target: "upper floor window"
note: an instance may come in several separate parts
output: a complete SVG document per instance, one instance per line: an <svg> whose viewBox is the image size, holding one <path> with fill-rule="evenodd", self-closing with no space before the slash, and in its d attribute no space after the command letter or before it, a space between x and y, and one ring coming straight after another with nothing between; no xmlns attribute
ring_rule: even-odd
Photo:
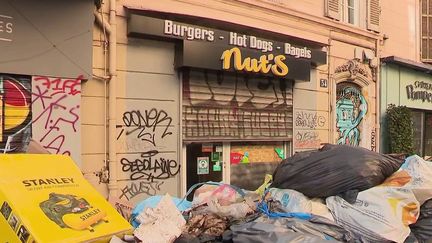
<svg viewBox="0 0 432 243"><path fill-rule="evenodd" d="M380 5L379 0L325 0L325 15L330 18L354 25L363 28L377 32L379 32L380 12Z"/></svg>
<svg viewBox="0 0 432 243"><path fill-rule="evenodd" d="M427 62L432 62L432 1L430 0L422 0L421 7L421 55L422 61Z"/></svg>
<svg viewBox="0 0 432 243"><path fill-rule="evenodd" d="M347 23L355 25L359 25L359 14L360 10L359 1L357 0L342 0L342 4L341 8L343 17L342 20Z"/></svg>

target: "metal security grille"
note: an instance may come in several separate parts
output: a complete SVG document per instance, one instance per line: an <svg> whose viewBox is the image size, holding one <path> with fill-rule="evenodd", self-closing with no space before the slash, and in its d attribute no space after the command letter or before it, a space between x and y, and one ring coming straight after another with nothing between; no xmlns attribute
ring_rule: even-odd
<svg viewBox="0 0 432 243"><path fill-rule="evenodd" d="M293 121L293 84L292 80L248 76L241 74L227 73L212 71L198 71L190 70L183 73L183 117L182 131L184 141L235 141L258 140L274 140L287 141L292 139Z"/></svg>
<svg viewBox="0 0 432 243"><path fill-rule="evenodd" d="M13 75L6 75L0 74L0 119L1 123L0 134L0 152L25 152L25 150L31 137L31 121L32 117L31 102L31 76Z"/></svg>

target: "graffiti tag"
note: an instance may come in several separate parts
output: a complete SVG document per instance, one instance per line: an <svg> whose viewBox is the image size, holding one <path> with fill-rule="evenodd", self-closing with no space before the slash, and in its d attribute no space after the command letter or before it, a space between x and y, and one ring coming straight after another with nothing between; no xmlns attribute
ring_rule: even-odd
<svg viewBox="0 0 432 243"><path fill-rule="evenodd" d="M320 146L321 144L321 140L318 133L314 131L298 131L295 137L295 147L298 148L316 148Z"/></svg>
<svg viewBox="0 0 432 243"><path fill-rule="evenodd" d="M168 131L170 127L172 122L172 118L168 115L166 111L153 108L153 109L142 112L138 110L128 111L124 113L122 119L125 127L131 129L126 131L123 128L117 138L118 140L125 131L126 135L136 134L137 138L150 143L154 146L156 146L155 139L156 127L160 126L164 127L164 130L160 137L164 138L169 135L172 135L172 132Z"/></svg>
<svg viewBox="0 0 432 243"><path fill-rule="evenodd" d="M74 154L79 157L80 155L79 147L76 143L76 138L79 133L80 119L80 107L81 81L83 77L80 76L75 79L65 79L37 76L33 78L32 106L33 104L33 126L36 126L40 132L34 134L34 136L44 148L53 153L70 155Z"/></svg>
<svg viewBox="0 0 432 243"><path fill-rule="evenodd" d="M371 149L372 151L376 151L376 133L375 129L372 129L371 134Z"/></svg>
<svg viewBox="0 0 432 243"><path fill-rule="evenodd" d="M291 136L290 124L292 120L291 112L283 110L270 112L263 110L258 110L244 109L240 108L227 110L226 108L196 107L186 107L184 113L189 117L194 117L193 119L186 121L185 128L186 134L190 137L214 136L219 137L239 137L262 136L272 137L275 136Z"/></svg>
<svg viewBox="0 0 432 243"><path fill-rule="evenodd" d="M133 180L145 179L149 181L154 181L154 179L168 179L178 174L180 170L180 167L176 160L168 159L160 157L156 158L155 156L159 153L155 150L144 152L141 154L141 158L130 161L130 160L126 158L121 158L120 162L122 166L122 172L130 172L130 179Z"/></svg>
<svg viewBox="0 0 432 243"><path fill-rule="evenodd" d="M295 123L296 127L300 127L305 128L314 129L318 127L324 127L326 122L326 118L323 116L317 114L317 112L307 112L301 111L296 113Z"/></svg>
<svg viewBox="0 0 432 243"><path fill-rule="evenodd" d="M164 183L163 181L141 181L139 182L132 182L128 185L121 189L121 194L119 198L122 199L130 200L135 197L141 194L145 194L149 196L153 196L157 194L160 190L161 185L165 184Z"/></svg>

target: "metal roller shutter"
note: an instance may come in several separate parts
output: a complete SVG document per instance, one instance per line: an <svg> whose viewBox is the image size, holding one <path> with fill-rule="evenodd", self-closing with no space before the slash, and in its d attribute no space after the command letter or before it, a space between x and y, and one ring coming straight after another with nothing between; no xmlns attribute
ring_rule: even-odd
<svg viewBox="0 0 432 243"><path fill-rule="evenodd" d="M293 121L293 81L284 79L252 76L241 74L201 70L184 70L183 75L183 106L182 110L183 120L182 128L183 140L188 141L257 141L272 140L287 141L292 139Z"/></svg>
<svg viewBox="0 0 432 243"><path fill-rule="evenodd" d="M24 152L31 137L31 120L32 116L31 107L31 76L11 75L4 75L0 74L0 90L1 116L0 114L1 121L0 152Z"/></svg>

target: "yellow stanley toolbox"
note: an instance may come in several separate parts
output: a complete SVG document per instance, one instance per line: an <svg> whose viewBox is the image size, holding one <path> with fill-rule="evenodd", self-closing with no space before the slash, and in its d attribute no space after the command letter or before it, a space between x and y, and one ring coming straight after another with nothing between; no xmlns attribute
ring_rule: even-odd
<svg viewBox="0 0 432 243"><path fill-rule="evenodd" d="M108 242L113 235L121 236L126 233L130 233L132 229L129 223L85 180L80 171L70 157L59 155L50 155L13 154L0 156L0 242L19 243L29 243L33 242L42 243L48 242L53 243L57 242L61 243L94 242Z"/></svg>

